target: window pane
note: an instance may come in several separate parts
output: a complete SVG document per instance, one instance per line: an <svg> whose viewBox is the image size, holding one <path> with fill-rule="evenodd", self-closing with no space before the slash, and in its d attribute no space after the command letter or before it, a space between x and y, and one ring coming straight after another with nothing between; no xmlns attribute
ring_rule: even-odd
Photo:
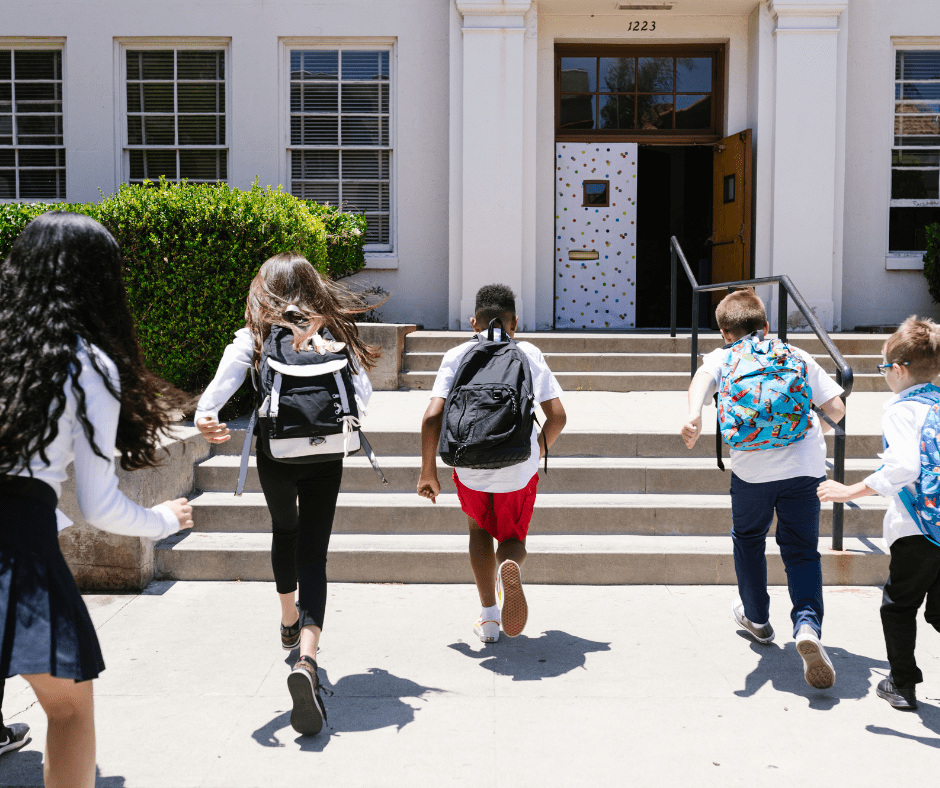
<svg viewBox="0 0 940 788"><path fill-rule="evenodd" d="M179 145L221 145L225 143L225 118L221 115L187 115L178 117Z"/></svg>
<svg viewBox="0 0 940 788"><path fill-rule="evenodd" d="M172 80L174 76L174 51L140 51L141 78L145 80ZM129 57L134 53L128 53Z"/></svg>
<svg viewBox="0 0 940 788"><path fill-rule="evenodd" d="M935 114L931 115L921 114L919 115L895 115L895 135L906 135L940 135L940 116ZM939 136L935 144L940 145L940 138Z"/></svg>
<svg viewBox="0 0 940 788"><path fill-rule="evenodd" d="M893 207L890 210L889 229L889 252L922 252L926 250L925 229L927 225L940 222L940 208L923 208Z"/></svg>
<svg viewBox="0 0 940 788"><path fill-rule="evenodd" d="M384 160L387 156L381 151L344 151L342 159L344 180L358 180L387 178L387 165Z"/></svg>
<svg viewBox="0 0 940 788"><path fill-rule="evenodd" d="M378 118L347 116L343 116L342 127L342 145L378 145L382 143Z"/></svg>
<svg viewBox="0 0 940 788"><path fill-rule="evenodd" d="M940 51L897 51L896 56L896 79L900 80L911 79L940 79Z"/></svg>
<svg viewBox="0 0 940 788"><path fill-rule="evenodd" d="M940 113L940 101L915 102L911 101L897 101L895 109L896 113L909 114L919 113L932 114Z"/></svg>
<svg viewBox="0 0 940 788"><path fill-rule="evenodd" d="M174 112L174 87L173 83L144 83L141 90L143 99L142 107L142 111L147 112L165 112L170 113Z"/></svg>
<svg viewBox="0 0 940 788"><path fill-rule="evenodd" d="M371 183L349 183L344 180L343 189L343 200L349 210L364 213L368 211L387 210L387 184Z"/></svg>
<svg viewBox="0 0 940 788"><path fill-rule="evenodd" d="M144 151L138 150L133 150L129 152L129 176L131 180L142 180L144 177Z"/></svg>
<svg viewBox="0 0 940 788"><path fill-rule="evenodd" d="M152 180L156 180L162 175L171 180L177 180L177 170L176 151L172 150L148 150L143 152L144 176Z"/></svg>
<svg viewBox="0 0 940 788"><path fill-rule="evenodd" d="M892 199L940 199L940 193L938 193L938 178L940 178L940 170L912 170L894 169L892 173L892 190L891 195Z"/></svg>
<svg viewBox="0 0 940 788"><path fill-rule="evenodd" d="M632 58L600 58L600 67L601 91L614 92L633 92L636 88L636 59Z"/></svg>
<svg viewBox="0 0 940 788"><path fill-rule="evenodd" d="M143 144L152 145L174 145L176 142L174 124L174 118L169 116L144 116L143 121Z"/></svg>
<svg viewBox="0 0 940 788"><path fill-rule="evenodd" d="M337 85L309 84L298 83L291 85L291 112L326 112L335 113L338 109L338 89Z"/></svg>
<svg viewBox="0 0 940 788"><path fill-rule="evenodd" d="M16 152L13 150L6 150L0 149L0 168L4 169L13 168L15 167Z"/></svg>
<svg viewBox="0 0 940 788"><path fill-rule="evenodd" d="M634 95L601 95L600 100L600 129L635 129L635 108L636 100Z"/></svg>
<svg viewBox="0 0 940 788"><path fill-rule="evenodd" d="M335 150L325 151L291 151L291 174L293 179L339 179L339 152Z"/></svg>
<svg viewBox="0 0 940 788"><path fill-rule="evenodd" d="M638 95L638 129L673 129L673 95L656 95L650 96Z"/></svg>
<svg viewBox="0 0 940 788"><path fill-rule="evenodd" d="M181 50L177 52L177 80L224 79L223 65L224 59L224 51L215 51Z"/></svg>
<svg viewBox="0 0 940 788"><path fill-rule="evenodd" d="M12 76L12 50L0 50L0 80L11 80Z"/></svg>
<svg viewBox="0 0 940 788"><path fill-rule="evenodd" d="M59 183L65 180L54 170L30 170L20 169L19 176L20 198L55 198L64 197L64 193L60 195Z"/></svg>
<svg viewBox="0 0 940 788"><path fill-rule="evenodd" d="M638 91L647 93L672 91L674 82L673 75L674 57L640 57L638 65Z"/></svg>
<svg viewBox="0 0 940 788"><path fill-rule="evenodd" d="M339 189L338 184L322 183L315 183L294 182L292 185L292 194L297 197L302 199L315 201L323 204L328 203L335 206L339 204Z"/></svg>
<svg viewBox="0 0 940 788"><path fill-rule="evenodd" d="M370 215L366 214L367 227L365 243L370 244L388 244L390 239L389 230L389 219L387 215Z"/></svg>
<svg viewBox="0 0 940 788"><path fill-rule="evenodd" d="M0 112L4 112L8 113L12 111L12 84L0 82Z"/></svg>
<svg viewBox="0 0 940 788"><path fill-rule="evenodd" d="M14 69L17 80L30 79L28 80L61 80L61 53L57 51L44 51L16 50L14 54Z"/></svg>
<svg viewBox="0 0 940 788"><path fill-rule="evenodd" d="M894 139L894 147L936 147L940 146L940 137L933 135L915 136L908 135L904 136L896 136Z"/></svg>
<svg viewBox="0 0 940 788"><path fill-rule="evenodd" d="M562 92L595 92L597 88L596 74L597 70L597 59L590 57L561 57L560 87Z"/></svg>
<svg viewBox="0 0 940 788"><path fill-rule="evenodd" d="M128 145L142 145L143 141L142 118L139 116L128 116L127 122L128 124Z"/></svg>
<svg viewBox="0 0 940 788"><path fill-rule="evenodd" d="M912 100L933 100L940 99L940 83L903 83L897 86L899 94L896 98Z"/></svg>
<svg viewBox="0 0 940 788"><path fill-rule="evenodd" d="M61 111L61 83L48 82L42 83L16 83L16 112ZM58 103L58 109L54 108Z"/></svg>
<svg viewBox="0 0 940 788"><path fill-rule="evenodd" d="M380 94L381 98L380 111L385 113L389 112L389 85L380 85Z"/></svg>
<svg viewBox="0 0 940 788"><path fill-rule="evenodd" d="M560 129L571 130L594 129L595 123L596 97L591 95L562 95L560 101Z"/></svg>
<svg viewBox="0 0 940 788"><path fill-rule="evenodd" d="M17 144L26 145L62 145L62 117L27 116L17 116Z"/></svg>
<svg viewBox="0 0 940 788"><path fill-rule="evenodd" d="M0 169L0 198L7 198L11 199L16 197L15 190L15 170L4 170Z"/></svg>
<svg viewBox="0 0 940 788"><path fill-rule="evenodd" d="M211 112L222 113L225 109L224 83L191 83L189 84L178 84L177 89L177 108L179 112Z"/></svg>
<svg viewBox="0 0 940 788"><path fill-rule="evenodd" d="M342 92L342 112L354 112L379 113L379 85L344 85Z"/></svg>
<svg viewBox="0 0 940 788"><path fill-rule="evenodd" d="M676 91L685 92L712 92L712 58L676 58Z"/></svg>
<svg viewBox="0 0 940 788"><path fill-rule="evenodd" d="M139 83L127 83L127 112L141 112L142 108L141 87Z"/></svg>
<svg viewBox="0 0 940 788"><path fill-rule="evenodd" d="M18 151L20 167L64 167L65 163L65 150L56 148L54 149L30 149Z"/></svg>
<svg viewBox="0 0 940 788"><path fill-rule="evenodd" d="M291 66L291 79L295 80L326 79L336 79L338 75L338 51L292 51L290 56Z"/></svg>
<svg viewBox="0 0 940 788"><path fill-rule="evenodd" d="M908 150L894 150L892 153L892 165L919 166L935 166L940 165L940 152L936 151Z"/></svg>
<svg viewBox="0 0 940 788"><path fill-rule="evenodd" d="M675 96L676 109L675 118L677 129L708 129L712 126L711 111L711 103L712 99L711 95L685 96Z"/></svg>
<svg viewBox="0 0 940 788"><path fill-rule="evenodd" d="M225 180L227 176L226 166L227 152L215 150L205 151L181 150L179 155L180 167L180 177L194 180L209 181Z"/></svg>
<svg viewBox="0 0 940 788"><path fill-rule="evenodd" d="M342 80L371 80L384 79L388 77L387 52L345 50L342 54Z"/></svg>
<svg viewBox="0 0 940 788"><path fill-rule="evenodd" d="M336 145L338 141L338 118L327 116L308 116L304 117L291 117L291 144L308 145Z"/></svg>

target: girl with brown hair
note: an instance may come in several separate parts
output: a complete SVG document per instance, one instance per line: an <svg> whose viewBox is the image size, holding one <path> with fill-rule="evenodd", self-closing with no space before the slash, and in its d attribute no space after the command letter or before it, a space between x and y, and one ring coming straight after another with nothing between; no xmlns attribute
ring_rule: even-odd
<svg viewBox="0 0 940 788"><path fill-rule="evenodd" d="M281 645L286 651L300 646L300 655L287 680L293 700L291 724L301 734L319 733L327 716L320 694L316 656L323 625L327 591L326 560L343 469L343 459L323 459L317 455L285 461L272 458L263 428L258 437L257 466L261 486L271 517L273 534L271 560L281 607ZM245 315L246 327L237 331L233 342L226 348L215 377L201 397L195 417L195 424L210 443L218 444L230 439L230 430L218 421L218 412L243 382L250 367L258 371L263 345L275 326L293 333L293 348L299 350L310 347L345 354L354 373L352 377L360 413L371 395L371 386L365 370L372 368L380 355L377 350L363 344L354 321L355 315L373 308L345 287L321 276L309 261L297 253L283 253L266 260L250 285Z"/></svg>

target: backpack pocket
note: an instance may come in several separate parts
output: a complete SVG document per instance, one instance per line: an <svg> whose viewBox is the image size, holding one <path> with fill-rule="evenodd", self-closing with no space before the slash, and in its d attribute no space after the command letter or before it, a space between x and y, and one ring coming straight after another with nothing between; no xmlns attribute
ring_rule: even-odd
<svg viewBox="0 0 940 788"><path fill-rule="evenodd" d="M328 435L342 432L342 405L334 384L330 386L331 379L319 381L309 378L290 378L285 376L278 395L276 416L272 413L269 423L269 435L272 439L301 438L317 435Z"/></svg>
<svg viewBox="0 0 940 788"><path fill-rule="evenodd" d="M458 443L471 443L478 445L498 443L512 435L515 429L517 409L514 392L509 386L474 385L463 387L459 394L459 406L449 408L446 426L448 437Z"/></svg>

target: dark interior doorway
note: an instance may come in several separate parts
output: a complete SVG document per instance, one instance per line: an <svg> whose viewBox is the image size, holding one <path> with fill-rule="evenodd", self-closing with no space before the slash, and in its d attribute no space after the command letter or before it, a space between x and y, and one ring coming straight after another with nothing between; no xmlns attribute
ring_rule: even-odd
<svg viewBox="0 0 940 788"><path fill-rule="evenodd" d="M637 197L637 329L666 328L670 322L670 297L671 279L669 238L676 235L693 271L700 283L710 282L710 253L707 241L712 232L713 151L711 145L693 146L641 145L638 150ZM680 268L678 280L678 326L691 328L691 286ZM709 310L702 313L702 327L707 327Z"/></svg>

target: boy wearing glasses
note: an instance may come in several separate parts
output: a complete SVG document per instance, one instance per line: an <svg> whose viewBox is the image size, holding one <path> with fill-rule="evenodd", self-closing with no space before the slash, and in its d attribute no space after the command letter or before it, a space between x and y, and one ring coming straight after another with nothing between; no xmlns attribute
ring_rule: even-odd
<svg viewBox="0 0 940 788"><path fill-rule="evenodd" d="M877 694L898 710L917 710L915 686L924 679L914 657L917 611L926 598L925 620L940 632L940 547L923 535L914 518L916 510L910 511L901 496L911 493L922 472L921 448L925 422L934 402L940 402L940 390L930 382L940 373L940 327L929 319L921 320L913 316L908 318L886 342L883 349L885 363L877 366L895 396L885 403L882 424L885 447L882 467L861 482L848 486L828 480L818 487L820 501L846 502L876 493L891 499L883 523L883 537L891 555L888 581L884 586L881 616L891 674L877 685Z"/></svg>

